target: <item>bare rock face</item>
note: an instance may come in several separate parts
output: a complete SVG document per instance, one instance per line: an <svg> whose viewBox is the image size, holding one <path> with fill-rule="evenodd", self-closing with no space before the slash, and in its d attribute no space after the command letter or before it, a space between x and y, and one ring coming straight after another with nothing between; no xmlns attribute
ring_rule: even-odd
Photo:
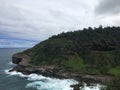
<svg viewBox="0 0 120 90"><path fill-rule="evenodd" d="M29 65L30 57L30 56L23 54L14 54L12 57L12 61L15 65L16 64L23 66L28 66Z"/></svg>
<svg viewBox="0 0 120 90"><path fill-rule="evenodd" d="M22 60L22 58L15 56L12 57L12 62L15 64L19 64Z"/></svg>

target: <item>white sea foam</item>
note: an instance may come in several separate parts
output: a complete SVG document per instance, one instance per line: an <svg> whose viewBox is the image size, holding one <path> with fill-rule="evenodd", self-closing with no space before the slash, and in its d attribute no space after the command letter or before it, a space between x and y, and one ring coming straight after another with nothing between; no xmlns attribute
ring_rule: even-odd
<svg viewBox="0 0 120 90"><path fill-rule="evenodd" d="M28 76L28 80L31 81L42 80L47 79L51 79L49 77L45 77L41 75L34 74L31 74Z"/></svg>
<svg viewBox="0 0 120 90"><path fill-rule="evenodd" d="M45 79L41 78L41 81L39 77L37 81L33 81L33 82L27 84L26 88L31 88L29 87L37 88L39 90L71 90L73 89L69 86L72 85L79 83L78 82L72 79L62 79L64 80L49 78L43 78ZM35 80L34 78L33 80Z"/></svg>
<svg viewBox="0 0 120 90"><path fill-rule="evenodd" d="M63 80L59 79L51 78L42 76L40 75L32 74L28 76L28 80L33 82L31 82L26 85L26 88L32 88L30 87L35 88L38 90L74 90L69 86L72 85L79 83L78 82L72 79L61 79ZM83 88L80 89L83 90L100 90L101 86L102 85L97 84L93 86L87 86L85 83Z"/></svg>
<svg viewBox="0 0 120 90"><path fill-rule="evenodd" d="M73 89L69 86L72 85L79 83L78 82L72 79L62 79L64 80L52 78L42 76L42 75L33 74L27 75L23 75L22 73L14 71L10 72L8 71L12 69L8 69L4 71L6 72L5 73L11 76L13 75L17 75L21 77L27 77L27 81L28 80L31 82L27 84L26 87L27 88L36 88L38 90L71 90Z"/></svg>
<svg viewBox="0 0 120 90"><path fill-rule="evenodd" d="M72 85L79 83L75 80L71 79L59 79L47 77L45 77L41 75L33 74L27 75L23 75L22 73L14 71L10 72L8 71L11 69L7 69L6 71L5 69L5 73L11 76L12 75L17 75L21 77L27 77L27 80L31 82L27 83L26 88L36 88L38 90L74 90L69 86ZM83 88L80 89L83 90L100 90L100 85L90 86L89 87L85 84Z"/></svg>
<svg viewBox="0 0 120 90"><path fill-rule="evenodd" d="M10 62L9 61L8 65L14 65L14 63Z"/></svg>
<svg viewBox="0 0 120 90"><path fill-rule="evenodd" d="M102 86L98 84L97 84L93 86L87 86L85 83L83 88L80 89L83 90L100 90Z"/></svg>
<svg viewBox="0 0 120 90"><path fill-rule="evenodd" d="M17 75L21 77L28 77L28 76L16 71L14 71L10 72L8 71L12 69L8 69L4 70L5 73L11 76L13 75Z"/></svg>
<svg viewBox="0 0 120 90"><path fill-rule="evenodd" d="M52 78L41 76L43 75L32 74L28 76L28 80L33 82L28 83L26 86L26 88L32 88L30 87L35 88L37 88L39 90L71 90L73 89L69 86L72 85L79 83L78 82L72 79L61 79L63 80L59 79Z"/></svg>

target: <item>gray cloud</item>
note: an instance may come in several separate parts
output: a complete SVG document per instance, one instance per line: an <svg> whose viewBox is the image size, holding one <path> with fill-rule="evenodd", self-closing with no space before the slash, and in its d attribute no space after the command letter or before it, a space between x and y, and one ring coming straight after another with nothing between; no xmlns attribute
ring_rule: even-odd
<svg viewBox="0 0 120 90"><path fill-rule="evenodd" d="M97 6L95 10L96 13L99 14L116 14L120 13L120 0L98 0L100 1Z"/></svg>
<svg viewBox="0 0 120 90"><path fill-rule="evenodd" d="M96 25L96 21L94 24L94 17L93 13L94 9L93 10L94 2L97 0L88 0L87 2L83 0L33 0L0 0L0 32L4 34L9 34L7 35L13 36L17 38L27 39L39 41L43 40L49 37L54 34L57 34L64 31L65 32L71 30L77 29L93 25L94 26Z"/></svg>
<svg viewBox="0 0 120 90"><path fill-rule="evenodd" d="M118 0L71 0L24 0L0 0L0 34L2 34L11 37L23 40L32 40L36 42L38 42L46 39L51 36L51 35L60 33L64 31L65 32L80 29L86 27L92 26L93 27L101 25L105 26L112 25L119 25L120 17L119 18L120 5L119 7L120 1ZM18 45L19 42L15 42L12 39L11 43L12 41L14 45ZM10 39L5 39L7 40L4 40L4 45L6 41ZM115 14L113 15L108 15L110 14ZM1 36L0 39L1 41ZM12 43L11 44L12 47Z"/></svg>

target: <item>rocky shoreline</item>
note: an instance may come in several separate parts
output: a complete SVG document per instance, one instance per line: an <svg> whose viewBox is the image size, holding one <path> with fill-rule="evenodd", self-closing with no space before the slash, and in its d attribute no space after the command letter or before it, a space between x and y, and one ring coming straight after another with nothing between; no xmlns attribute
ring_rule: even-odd
<svg viewBox="0 0 120 90"><path fill-rule="evenodd" d="M23 54L15 54L14 56L13 54L12 61L15 64L17 64L17 66L13 67L13 69L8 72L15 71L20 72L27 75L30 74L34 73L43 75L43 76L56 78L63 79L72 79L70 78L77 80L79 82L80 82L78 85L74 85L71 87L74 87L74 90L80 90L77 88L81 85L81 82L85 82L88 84L93 83L105 84L105 83L110 81L112 78L112 76L110 75L98 75L82 73L78 72L74 72L70 70L70 68L59 67L52 65L54 66L50 65L52 66L48 65L40 66L33 65L29 63L30 59L31 59L30 56Z"/></svg>

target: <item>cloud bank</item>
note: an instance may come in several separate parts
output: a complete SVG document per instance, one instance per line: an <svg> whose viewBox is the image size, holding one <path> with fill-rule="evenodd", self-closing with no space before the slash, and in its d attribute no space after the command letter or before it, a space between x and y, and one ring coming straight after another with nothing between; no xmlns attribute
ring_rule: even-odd
<svg viewBox="0 0 120 90"><path fill-rule="evenodd" d="M37 42L31 40L19 39L11 37L10 36L1 34L0 37L0 48L19 48L17 47L22 48L31 47L37 43Z"/></svg>
<svg viewBox="0 0 120 90"><path fill-rule="evenodd" d="M91 26L93 27L101 25L105 26L112 25L119 25L120 17L119 12L120 8L119 7L120 1L118 0L70 0L22 0L0 0L0 36L1 34L0 40L1 40L0 44L1 46L5 46L6 45L2 43L9 42L8 46L16 43L16 47L18 45L19 47L19 42L23 42L26 46L32 45L35 43L42 41L46 39L52 35L60 33L84 28L85 27ZM6 39L2 37L10 37L8 38ZM9 38L11 38L13 39L9 39Z"/></svg>

